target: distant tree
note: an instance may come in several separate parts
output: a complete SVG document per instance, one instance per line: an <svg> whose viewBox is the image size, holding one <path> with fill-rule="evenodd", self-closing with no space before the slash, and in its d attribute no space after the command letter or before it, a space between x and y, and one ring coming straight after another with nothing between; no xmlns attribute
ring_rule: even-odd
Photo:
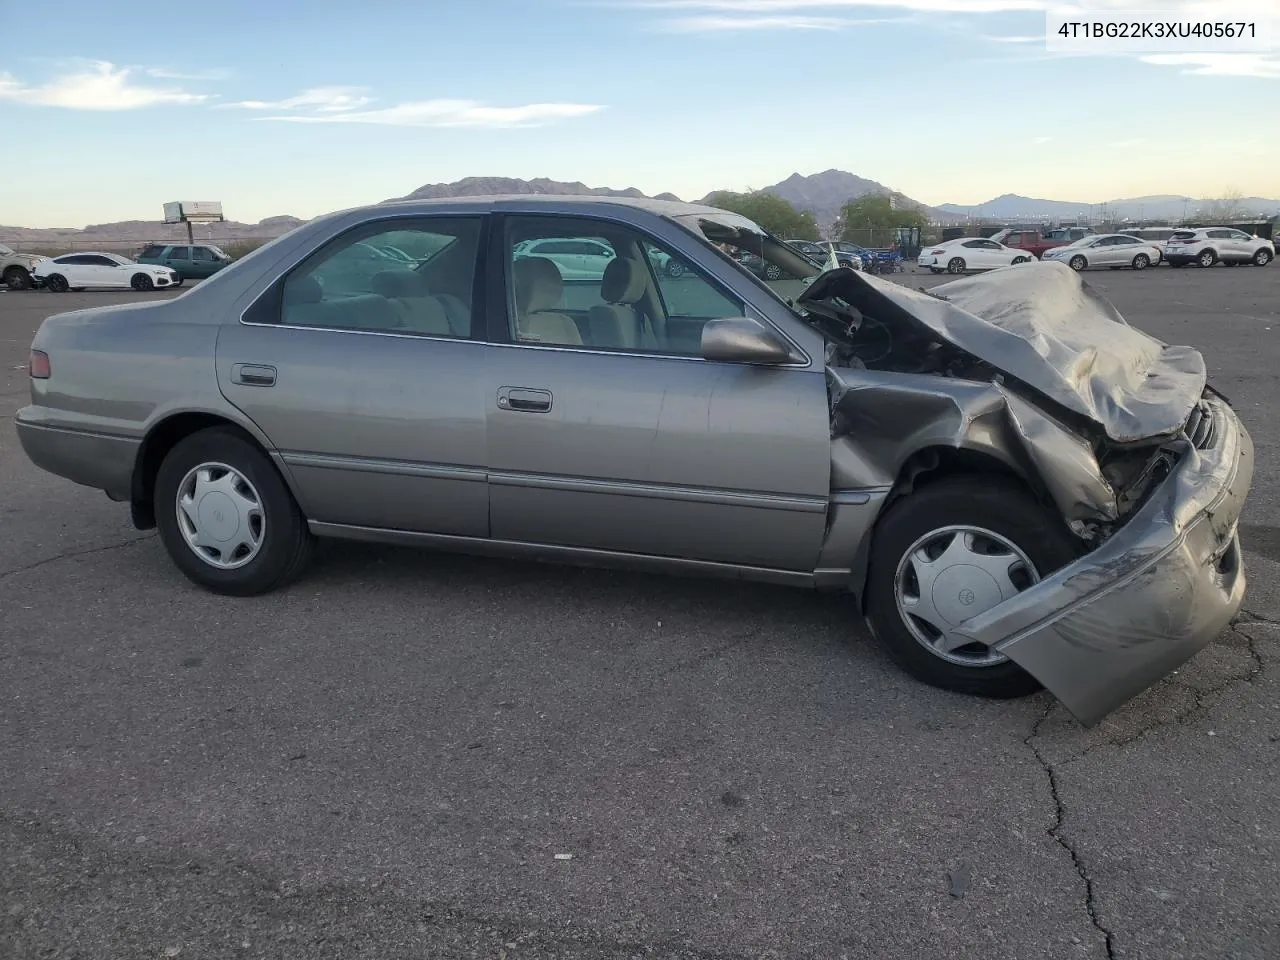
<svg viewBox="0 0 1280 960"><path fill-rule="evenodd" d="M842 209L839 221L841 240L854 240L872 230L883 230L901 227L918 227L922 229L928 225L928 217L918 209L897 204L886 194L868 194L845 203Z"/></svg>
<svg viewBox="0 0 1280 960"><path fill-rule="evenodd" d="M771 233L785 239L818 240L819 234L815 218L808 212L799 210L786 200L768 192L758 191L739 193L728 191L719 191L706 198L709 205L737 213L753 221Z"/></svg>
<svg viewBox="0 0 1280 960"><path fill-rule="evenodd" d="M1245 212L1242 201L1243 195L1238 189L1230 188L1225 191L1222 197L1211 201L1204 206L1202 213L1202 219L1224 222L1228 222L1239 219L1244 216Z"/></svg>

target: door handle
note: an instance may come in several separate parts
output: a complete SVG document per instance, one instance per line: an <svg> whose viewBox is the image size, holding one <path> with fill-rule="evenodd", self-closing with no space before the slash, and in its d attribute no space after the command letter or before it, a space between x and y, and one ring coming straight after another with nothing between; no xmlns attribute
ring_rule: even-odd
<svg viewBox="0 0 1280 960"><path fill-rule="evenodd" d="M498 389L497 404L500 409L518 412L549 412L552 407L552 395L549 390L505 386Z"/></svg>
<svg viewBox="0 0 1280 960"><path fill-rule="evenodd" d="M277 372L275 366L243 363L237 363L232 366L232 381L238 384L252 386L270 387L275 384Z"/></svg>

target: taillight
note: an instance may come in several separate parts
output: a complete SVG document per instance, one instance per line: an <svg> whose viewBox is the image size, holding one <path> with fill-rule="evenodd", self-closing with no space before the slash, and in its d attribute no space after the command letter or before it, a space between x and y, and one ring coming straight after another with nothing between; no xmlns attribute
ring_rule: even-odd
<svg viewBox="0 0 1280 960"><path fill-rule="evenodd" d="M50 360L47 354L41 351L35 350L30 351L28 368L30 377L38 379L48 379L51 375L51 369Z"/></svg>
<svg viewBox="0 0 1280 960"><path fill-rule="evenodd" d="M930 250L930 255L937 256L943 255L946 251L942 249L936 249L931 251Z"/></svg>

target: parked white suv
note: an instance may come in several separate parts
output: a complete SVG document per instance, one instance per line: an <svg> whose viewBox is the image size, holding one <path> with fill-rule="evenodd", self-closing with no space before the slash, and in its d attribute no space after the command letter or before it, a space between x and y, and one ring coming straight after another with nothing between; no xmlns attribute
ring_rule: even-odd
<svg viewBox="0 0 1280 960"><path fill-rule="evenodd" d="M1272 241L1230 227L1209 227L1205 228L1175 230L1165 244L1165 257L1171 266L1180 267L1193 262L1202 267L1210 267L1219 262L1232 266L1244 263L1264 266L1275 258L1275 247Z"/></svg>

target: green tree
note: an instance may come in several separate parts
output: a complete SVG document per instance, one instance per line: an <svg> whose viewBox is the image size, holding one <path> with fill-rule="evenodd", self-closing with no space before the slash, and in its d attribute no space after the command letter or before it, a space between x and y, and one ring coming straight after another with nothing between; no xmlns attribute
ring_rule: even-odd
<svg viewBox="0 0 1280 960"><path fill-rule="evenodd" d="M884 231L900 227L926 227L928 223L927 217L920 210L895 203L888 194L868 194L849 201L843 206L840 219L841 239L850 240L874 230Z"/></svg>
<svg viewBox="0 0 1280 960"><path fill-rule="evenodd" d="M770 193L759 191L740 193L728 191L718 191L708 196L706 204L743 215L776 236L786 239L816 240L819 236L817 224L811 213L799 210L786 200Z"/></svg>

